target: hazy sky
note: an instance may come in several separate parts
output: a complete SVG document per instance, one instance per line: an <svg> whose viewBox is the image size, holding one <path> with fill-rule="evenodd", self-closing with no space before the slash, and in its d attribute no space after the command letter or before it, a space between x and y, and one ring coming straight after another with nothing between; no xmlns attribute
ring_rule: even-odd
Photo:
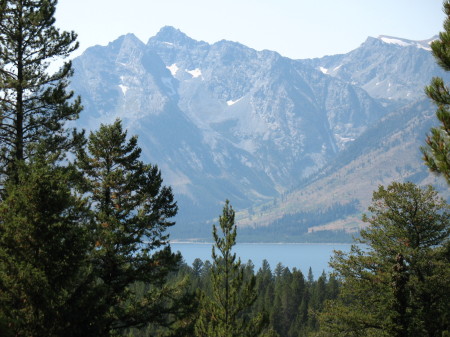
<svg viewBox="0 0 450 337"><path fill-rule="evenodd" d="M369 36L387 35L416 40L428 39L442 30L442 24L445 17L442 11L442 0L59 0L56 14L58 27L77 32L81 43L80 52L89 47L97 44L104 45L127 33L133 33L144 42L157 33L161 27L168 25L176 27L194 39L213 43L223 39L239 42L257 50L267 49L276 51L291 58L307 58L339 53L344 53L356 48Z"/></svg>

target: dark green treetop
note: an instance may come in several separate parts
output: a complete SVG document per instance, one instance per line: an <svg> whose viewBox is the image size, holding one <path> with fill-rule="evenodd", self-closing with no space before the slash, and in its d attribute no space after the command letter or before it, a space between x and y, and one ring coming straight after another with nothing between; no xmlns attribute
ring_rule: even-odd
<svg viewBox="0 0 450 337"><path fill-rule="evenodd" d="M223 212L219 219L220 235L217 227L213 224L213 236L215 243L212 249L213 266L211 275L212 291L212 298L202 296L200 316L196 325L196 336L203 336L232 337L256 336L260 334L266 323L261 314L250 318L246 313L256 300L255 278L252 274L248 281L244 276L244 269L241 265L241 261L231 249L236 244L237 228L235 224L235 212L227 200L224 207Z"/></svg>
<svg viewBox="0 0 450 337"><path fill-rule="evenodd" d="M73 180L69 170L59 167L40 158L33 158L29 163L18 165L17 183L10 180L5 186L6 196L0 204L0 317L4 317L6 331L0 331L0 335L23 336L81 336L79 321L81 313L87 309L83 303L84 285L89 283L89 264L88 253L90 249L90 241L88 231L90 219L87 201L73 192Z"/></svg>
<svg viewBox="0 0 450 337"><path fill-rule="evenodd" d="M9 330L0 334L19 336L71 336L80 335L78 313L85 311L82 294L90 282L88 257L91 246L87 231L89 227L90 219L86 200L77 194L76 175L72 167L61 162L67 151L83 143L82 135L64 128L65 122L76 118L81 109L80 101L67 91L68 79L72 73L70 61L66 63L56 72L51 74L50 63L67 57L77 46L75 33L61 32L54 26L55 0L0 0L0 192L0 314L1 326Z"/></svg>
<svg viewBox="0 0 450 337"><path fill-rule="evenodd" d="M52 61L65 58L78 47L75 32L61 32L54 26L55 20L54 16L57 0L0 0L0 142L0 162L3 172L10 177L15 175L16 161L21 161L27 158L31 149L27 149L28 145L39 141L44 143L45 149L51 153L61 149L61 155L83 140L77 132L72 133L64 127L65 122L76 119L81 109L80 99L73 99L73 93L67 91L68 79L72 75L71 63L67 62L52 75L49 67Z"/></svg>
<svg viewBox="0 0 450 337"><path fill-rule="evenodd" d="M94 258L97 277L101 280L99 285L98 318L98 336L108 336L112 331L141 326L151 323L170 325L167 317L174 317L183 311L183 307L176 304L182 291L178 286L169 287L165 284L168 273L176 269L181 259L180 255L171 252L166 229L175 223L169 220L177 214L177 206L170 187L163 186L162 175L156 166L148 165L139 160L141 151L137 144L137 137L127 138L127 133L122 128L122 123L118 119L114 124L101 126L97 132L90 134L86 151L80 150L77 164L84 173L86 190L93 203L95 227L93 231L93 238L95 243ZM138 297L131 286L137 282L143 282L147 288L146 294Z"/></svg>
<svg viewBox="0 0 450 337"><path fill-rule="evenodd" d="M450 209L447 204L430 185L422 188L410 183L400 183L394 182L386 188L382 186L373 193L372 204L369 208L370 216L364 216L363 221L370 223L369 227L361 232L362 242L368 244L379 252L383 252L384 257L389 257L394 261L396 254L401 253L406 257L431 248L440 245L447 240L450 233ZM411 264L415 261L407 261Z"/></svg>
<svg viewBox="0 0 450 337"><path fill-rule="evenodd" d="M430 85L425 88L426 94L437 106L436 116L440 122L440 126L432 128L430 133L426 139L426 146L422 148L424 161L431 171L443 175L450 185L450 92L443 79L439 77L432 78ZM431 43L432 52L439 66L446 71L450 71L450 1L445 1L443 5L446 16L444 23L444 31L439 33L439 38Z"/></svg>
<svg viewBox="0 0 450 337"><path fill-rule="evenodd" d="M320 314L321 332L323 336L439 336L450 328L448 318L450 298L450 289L447 281L450 274L449 238L450 230L450 208L431 186L421 188L411 183L393 183L386 188L382 186L374 192L369 216L364 216L364 220L370 225L362 231L360 242L367 245L367 249L354 245L349 253L336 252L331 264L342 283L341 291L337 300L329 302L324 311Z"/></svg>

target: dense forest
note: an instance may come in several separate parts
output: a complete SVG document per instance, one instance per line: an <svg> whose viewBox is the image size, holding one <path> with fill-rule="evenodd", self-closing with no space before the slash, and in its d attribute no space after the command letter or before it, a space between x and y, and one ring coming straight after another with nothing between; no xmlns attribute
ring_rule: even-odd
<svg viewBox="0 0 450 337"><path fill-rule="evenodd" d="M171 189L164 185L158 166L142 162L137 137L128 135L119 119L88 134L68 126L82 111L81 99L67 89L72 70L69 60L53 75L49 70L52 60L67 58L78 46L75 32L60 32L54 25L57 0L0 0L0 336L6 336L273 336L450 336L450 207L431 186L420 187L408 182L381 186L373 194L372 203L363 219L367 225L357 241L368 249L353 244L350 253L336 252L330 263L334 270L331 275L322 274L316 280L310 271L306 276L298 269L291 270L279 264L272 270L266 261L257 271L251 262L243 264L233 250L237 240L235 212L227 199L217 225L212 226L213 248L210 261L196 260L191 267L183 263L181 255L172 252L167 230L176 224L171 220L179 211ZM444 176L450 184L450 94L442 79L434 78L426 93L438 106L437 117L442 125L432 129L423 152L425 161L431 170ZM450 70L450 0L444 4L448 18L444 24L445 32L431 45L437 61L445 70ZM331 212L347 212L346 208L337 206L318 215L316 221L325 221ZM304 220L286 217L290 221L301 226ZM314 218L314 214L303 214L305 220Z"/></svg>
<svg viewBox="0 0 450 337"><path fill-rule="evenodd" d="M339 283L334 276L328 276L324 273L316 279L310 269L306 276L299 270L295 268L291 270L279 263L273 270L266 260L257 271L252 263L253 262L249 261L242 265L245 279L255 278L256 301L246 310L252 317L263 312L266 326L261 336L307 336L313 332L317 332L319 327L318 314L323 308L325 301L337 298L339 290ZM212 264L209 260L205 261L198 259L190 266L182 264L179 270L170 276L170 282L178 282L186 277L190 279L189 292L203 292L208 296L212 296L211 273ZM139 337L150 336L163 336L171 330L151 325L140 330L134 329L128 332L127 336L135 336ZM141 291L145 291L142 286ZM195 336L194 332L191 336Z"/></svg>
<svg viewBox="0 0 450 337"><path fill-rule="evenodd" d="M422 189L411 183L394 183L385 188L381 186L373 195L373 203L369 210L372 216L363 218L369 224L358 241L368 246L353 245L349 253L337 251L331 261L334 272L330 275L323 274L315 280L310 268L306 277L300 270L287 268L280 264L272 271L266 260L256 272L252 262L243 265L232 251L237 232L234 223L234 214L227 203L220 219L222 236L218 235L214 226L215 247L222 253L217 255L213 249L213 262L196 259L191 267L183 263L179 270L170 276L170 282L180 283L184 280L189 280L188 292L195 293L200 306L189 320L183 322L193 330L185 331L186 336L391 336L446 336L450 330L450 286L447 281L450 274L450 247L448 239L450 235L450 207L431 186ZM165 330L151 325L139 330L130 330L130 336L165 336ZM233 318L221 318L220 310L235 311ZM238 300L229 302L224 300L235 297L250 299L241 305ZM203 322L209 328L197 330L198 322ZM201 309L206 298L208 311ZM226 295L218 296L224 289L230 289ZM225 270L231 271L229 276L224 279ZM228 329L229 325L240 329ZM249 329L259 325L259 329Z"/></svg>

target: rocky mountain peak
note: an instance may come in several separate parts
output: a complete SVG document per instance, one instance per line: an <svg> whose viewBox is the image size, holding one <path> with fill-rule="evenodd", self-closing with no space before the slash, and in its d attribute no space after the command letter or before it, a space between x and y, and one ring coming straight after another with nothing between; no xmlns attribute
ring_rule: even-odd
<svg viewBox="0 0 450 337"><path fill-rule="evenodd" d="M143 48L145 45L137 36L131 33L125 35L123 35L108 44L107 48L115 49L126 48Z"/></svg>
<svg viewBox="0 0 450 337"><path fill-rule="evenodd" d="M432 51L430 46L431 42L437 39L437 35L429 39L417 41L415 40L410 40L402 38L395 37L383 35L381 35L376 38L386 44L397 45L395 46L406 47L414 47L423 49L428 51Z"/></svg>
<svg viewBox="0 0 450 337"><path fill-rule="evenodd" d="M96 46L74 60L75 74L71 87L82 96L85 110L80 121L87 128L120 116L131 134L138 134L145 161L158 164L161 168L167 183L173 187L180 206L180 216L186 224L209 220L220 210L219 204L229 198L238 210L272 200L298 184L299 179L308 179L337 157L384 116L394 107L418 99L423 92L423 86L435 71L435 62L430 53L421 48L403 48L402 44L411 45L412 41L388 37L370 38L359 48L346 54L310 60L292 60L270 51L258 51L238 43L224 40L212 44L192 39L178 29L166 25L145 45L133 34L124 35L107 46Z"/></svg>
<svg viewBox="0 0 450 337"><path fill-rule="evenodd" d="M164 43L171 45L172 44L179 45L188 44L195 41L189 37L184 33L180 30L171 26L165 26L160 29L160 30L154 37L150 38L149 43L150 41Z"/></svg>

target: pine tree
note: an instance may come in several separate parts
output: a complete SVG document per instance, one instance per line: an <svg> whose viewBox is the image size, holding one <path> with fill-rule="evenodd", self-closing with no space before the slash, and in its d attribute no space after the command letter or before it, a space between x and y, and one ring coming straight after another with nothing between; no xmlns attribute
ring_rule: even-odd
<svg viewBox="0 0 450 337"><path fill-rule="evenodd" d="M427 145L421 149L424 157L424 161L431 171L443 175L450 185L450 158L449 154L450 150L450 92L443 79L435 76L432 80L430 85L425 88L426 95L438 106L436 115L441 124L439 127L435 127L431 129L431 134L427 136L426 143ZM444 23L444 32L439 33L439 38L431 43L432 52L439 66L446 71L450 71L450 1L445 1L443 5L445 13L447 17Z"/></svg>
<svg viewBox="0 0 450 337"><path fill-rule="evenodd" d="M306 288L305 281L303 274L298 270L294 268L292 275L291 289L292 289L291 295L293 299L292 307L293 315L291 319L289 332L289 336L300 336L301 331L305 329L305 326L302 326L301 319L301 312L300 308L305 291Z"/></svg>
<svg viewBox="0 0 450 337"><path fill-rule="evenodd" d="M327 293L326 298L330 300L331 299L332 300L336 299L339 293L339 287L340 285L335 276L334 274L330 275L329 280L327 284Z"/></svg>
<svg viewBox="0 0 450 337"><path fill-rule="evenodd" d="M235 223L235 213L227 200L223 209L223 212L219 219L219 224L223 235L219 235L217 227L213 224L213 237L215 242L212 251L213 264L211 278L213 294L211 299L203 295L201 302L201 307L200 316L196 325L196 336L237 337L254 336L258 336L264 327L265 323L261 316L250 317L245 313L253 304L257 297L255 289L255 278L253 274L247 282L244 278L244 269L241 265L240 259L236 259L236 254L231 251L236 242L237 231Z"/></svg>
<svg viewBox="0 0 450 337"><path fill-rule="evenodd" d="M7 197L0 203L0 316L5 322L4 327L13 336L80 336L85 334L81 330L79 314L89 309L84 305L83 300L84 286L90 283L89 276L88 252L90 247L90 242L87 231L90 219L86 200L73 194L73 179L70 175L70 171L42 158L34 158L29 163L18 166L17 182L9 181L5 187ZM9 335L2 331L2 335Z"/></svg>
<svg viewBox="0 0 450 337"><path fill-rule="evenodd" d="M123 131L121 122L117 120L113 125L102 125L98 131L90 134L86 152L81 149L78 155L78 165L85 175L86 191L90 197L95 216L95 229L93 235L95 241L94 262L95 272L99 280L96 322L98 329L97 336L108 336L112 331L142 326L149 323L169 325L180 315L187 314L181 302L185 300L183 287L167 286L166 280L168 273L177 269L181 259L181 255L172 253L168 241L168 236L164 231L175 223L168 220L177 214L177 206L170 187L163 186L160 170L155 166L147 165L139 160L141 151L137 144L137 137L127 138L127 132ZM146 285L148 291L142 296L137 296L130 286L139 281Z"/></svg>
<svg viewBox="0 0 450 337"><path fill-rule="evenodd" d="M331 264L342 283L337 300L329 302L324 312L320 315L322 333L326 336L358 336L362 335L391 336L439 336L449 330L448 313L450 309L450 287L447 280L450 275L449 237L450 233L450 208L431 186L420 188L411 183L393 183L385 189L382 185L374 194L372 204L369 208L370 216L365 216L364 220L370 224L366 229L361 231L361 242L370 248L366 250L354 245L348 255L337 251Z"/></svg>
<svg viewBox="0 0 450 337"><path fill-rule="evenodd" d="M65 58L78 47L74 32L61 32L54 26L55 0L0 0L0 184L1 194L0 211L0 324L16 336L72 336L81 335L79 318L90 310L83 296L91 282L87 257L90 247L90 241L88 236L89 220L86 201L77 195L76 176L71 165L63 166L61 162L68 150L72 150L83 143L83 135L65 128L65 122L76 118L81 109L80 101L67 91L68 80L72 72L70 62L66 62L56 73L51 74L49 66L52 61Z"/></svg>
<svg viewBox="0 0 450 337"><path fill-rule="evenodd" d="M269 287L273 284L273 278L270 266L267 260L263 259L261 268L258 271L256 275L256 286L258 297L255 303L255 309L260 312L268 311L269 308L272 303L272 298L268 299L266 297L267 292ZM267 299L267 303L266 300Z"/></svg>
<svg viewBox="0 0 450 337"><path fill-rule="evenodd" d="M393 315L391 320L396 322L393 333L399 337L408 336L408 312L407 314L408 306L408 288L407 288L409 277L403 256L400 252L396 257L396 263L393 267L392 277L393 307Z"/></svg>
<svg viewBox="0 0 450 337"><path fill-rule="evenodd" d="M49 74L50 61L65 58L78 47L75 32L60 32L54 25L55 21L54 16L57 0L0 0L0 107L1 111L0 122L0 173L17 180L17 165L28 157L32 151L28 145L43 142L47 152L55 153L59 150L65 150L57 153L63 154L75 145L82 142L81 135L64 128L64 122L77 118L81 108L80 99L73 99L73 93L67 91L68 79L72 75L71 62L66 62L55 74Z"/></svg>
<svg viewBox="0 0 450 337"><path fill-rule="evenodd" d="M326 294L326 274L323 272L322 274L314 284L311 290L311 297L309 305L310 306L309 325L312 330L318 330L317 314L323 309L323 304L325 300Z"/></svg>
<svg viewBox="0 0 450 337"><path fill-rule="evenodd" d="M271 326L279 335L284 336L285 334L285 328L282 301L281 287L277 286L275 286L273 302L271 307L270 316L270 324Z"/></svg>

